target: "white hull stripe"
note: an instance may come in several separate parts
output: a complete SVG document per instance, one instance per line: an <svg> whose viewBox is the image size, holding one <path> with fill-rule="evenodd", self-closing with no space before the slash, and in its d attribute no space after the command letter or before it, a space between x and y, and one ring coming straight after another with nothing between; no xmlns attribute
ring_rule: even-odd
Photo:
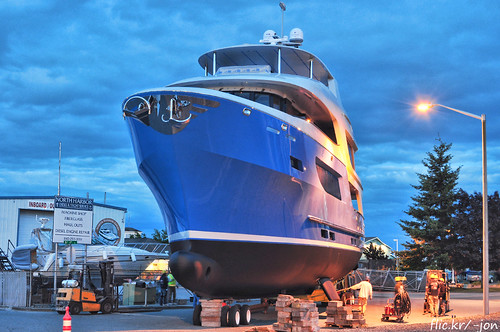
<svg viewBox="0 0 500 332"><path fill-rule="evenodd" d="M361 249L357 247L328 241L314 240L299 238L294 238L270 236L235 233L216 232L198 231L184 231L172 234L169 237L170 242L185 240L201 240L224 241L246 242L269 243L299 245L305 245L323 247L328 247L361 252Z"/></svg>

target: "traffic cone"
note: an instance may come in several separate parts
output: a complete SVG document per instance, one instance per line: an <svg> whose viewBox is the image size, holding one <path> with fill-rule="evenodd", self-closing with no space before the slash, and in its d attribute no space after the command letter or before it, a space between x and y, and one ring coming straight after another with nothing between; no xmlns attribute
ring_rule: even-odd
<svg viewBox="0 0 500 332"><path fill-rule="evenodd" d="M66 312L63 318L63 332L71 332L72 328L72 324L71 321L72 319L69 313L69 306L66 307Z"/></svg>

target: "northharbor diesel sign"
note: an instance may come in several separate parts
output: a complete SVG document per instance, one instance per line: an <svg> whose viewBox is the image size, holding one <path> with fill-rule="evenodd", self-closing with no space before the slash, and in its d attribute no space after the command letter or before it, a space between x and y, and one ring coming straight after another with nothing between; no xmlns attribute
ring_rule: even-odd
<svg viewBox="0 0 500 332"><path fill-rule="evenodd" d="M54 221L53 242L57 243L76 244L91 244L92 236L93 210L93 199L61 196L54 196Z"/></svg>

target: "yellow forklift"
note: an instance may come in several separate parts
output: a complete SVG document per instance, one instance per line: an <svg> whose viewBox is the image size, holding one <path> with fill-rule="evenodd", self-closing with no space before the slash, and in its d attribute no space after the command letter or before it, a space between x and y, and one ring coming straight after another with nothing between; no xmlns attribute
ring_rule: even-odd
<svg viewBox="0 0 500 332"><path fill-rule="evenodd" d="M96 266L92 266L88 264L80 271L78 278L63 280L63 288L59 288L56 300L56 311L60 314L64 314L67 306L71 315L77 315L83 311L89 312L96 315L99 311L104 314L108 314L116 310L118 306L118 298L114 289L114 269L113 262L101 262ZM101 281L99 288L94 285L91 278L91 272L96 271L100 271ZM83 284L83 273L87 273L87 282L88 286Z"/></svg>

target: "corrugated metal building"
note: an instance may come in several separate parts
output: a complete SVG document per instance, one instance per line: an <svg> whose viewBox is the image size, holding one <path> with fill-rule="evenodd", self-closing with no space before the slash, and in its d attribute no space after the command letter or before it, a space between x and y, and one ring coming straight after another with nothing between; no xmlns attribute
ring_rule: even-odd
<svg viewBox="0 0 500 332"><path fill-rule="evenodd" d="M32 234L35 229L42 229L51 240L53 226L54 210L54 196L11 196L13 197L0 196L0 247L6 252L9 239L17 248L17 246L31 243ZM93 219L93 236L92 240L93 244L106 244L115 245L122 244L124 240L125 230L125 220L126 208L118 207L94 202Z"/></svg>

